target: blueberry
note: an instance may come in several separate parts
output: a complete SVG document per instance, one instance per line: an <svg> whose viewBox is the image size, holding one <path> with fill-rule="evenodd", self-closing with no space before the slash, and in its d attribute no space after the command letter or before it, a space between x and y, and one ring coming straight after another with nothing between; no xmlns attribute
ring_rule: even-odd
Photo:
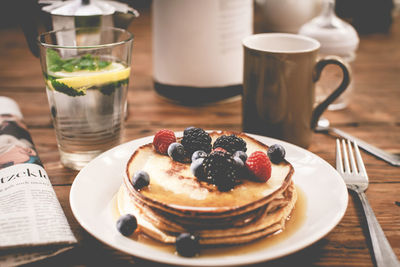
<svg viewBox="0 0 400 267"><path fill-rule="evenodd" d="M201 179L204 178L205 174L203 164L204 158L199 158L192 162L190 168L194 176Z"/></svg>
<svg viewBox="0 0 400 267"><path fill-rule="evenodd" d="M277 164L282 161L285 157L286 151L285 153L285 149L282 146L278 144L274 144L269 147L267 152L268 156L270 159L270 161L276 164Z"/></svg>
<svg viewBox="0 0 400 267"><path fill-rule="evenodd" d="M197 151L196 151L193 153L191 159L193 163L196 159L200 158L204 158L208 155L207 154L205 151L199 150Z"/></svg>
<svg viewBox="0 0 400 267"><path fill-rule="evenodd" d="M126 214L122 216L117 220L116 225L117 229L122 235L127 236L131 235L137 228L137 220L135 216L130 214Z"/></svg>
<svg viewBox="0 0 400 267"><path fill-rule="evenodd" d="M183 145L179 143L171 143L168 148L168 154L173 160L181 162L185 159L185 150Z"/></svg>
<svg viewBox="0 0 400 267"><path fill-rule="evenodd" d="M233 157L238 157L244 162L246 162L248 156L247 155L245 152L238 150L240 151L236 151L233 155Z"/></svg>
<svg viewBox="0 0 400 267"><path fill-rule="evenodd" d="M51 113L53 118L56 118L57 114L57 111L54 105L53 107L52 105L51 109Z"/></svg>
<svg viewBox="0 0 400 267"><path fill-rule="evenodd" d="M147 172L143 171L139 171L135 173L132 178L132 183L133 187L137 190L139 190L149 185L150 180L149 175Z"/></svg>
<svg viewBox="0 0 400 267"><path fill-rule="evenodd" d="M244 163L242 159L243 158L241 158L238 156L234 156L233 159L236 165L240 167L240 168L244 167L245 164Z"/></svg>
<svg viewBox="0 0 400 267"><path fill-rule="evenodd" d="M192 234L188 233L181 233L176 239L176 249L179 255L186 257L191 257L195 256L198 252L200 247L199 244L199 238L196 236Z"/></svg>

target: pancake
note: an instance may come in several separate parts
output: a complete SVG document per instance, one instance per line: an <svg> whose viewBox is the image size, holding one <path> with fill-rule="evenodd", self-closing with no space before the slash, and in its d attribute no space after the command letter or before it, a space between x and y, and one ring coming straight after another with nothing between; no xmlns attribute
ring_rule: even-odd
<svg viewBox="0 0 400 267"><path fill-rule="evenodd" d="M151 144L146 144L135 151L128 162L123 184L118 193L118 207L120 214L132 213L136 216L143 232L148 235L162 242L174 244L176 236L183 232L192 232L200 236L200 243L205 245L212 244L236 244L245 243L282 230L296 202L297 194L292 179L294 170L291 164L284 160L278 165L272 164L271 178L266 182L257 182L242 176L241 183L228 192L221 192L213 185L199 180L190 172L190 163L182 163L174 161L169 157L156 152ZM150 185L138 191L133 188L129 178L139 169L148 172L150 179ZM267 152L268 146L242 133L233 133L246 141L248 156L255 151ZM214 141L218 136L233 134L229 132L213 132L209 134Z"/></svg>

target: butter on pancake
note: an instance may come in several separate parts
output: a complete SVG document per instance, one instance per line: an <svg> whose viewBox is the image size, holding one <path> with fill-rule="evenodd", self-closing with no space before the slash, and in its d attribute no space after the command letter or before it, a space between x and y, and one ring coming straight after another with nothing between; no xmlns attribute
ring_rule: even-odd
<svg viewBox="0 0 400 267"><path fill-rule="evenodd" d="M199 235L201 244L239 244L248 242L283 230L297 199L297 194L292 179L294 170L291 164L285 160L278 164L272 164L271 178L266 182L256 182L249 179L242 179L240 184L226 192L219 191L216 186L198 179L190 172L190 163L182 163L174 161L168 156L157 153L150 143L138 148L133 154L127 164L124 181L118 193L118 208L120 214L130 213L136 215L141 231L157 240L167 243L174 243L176 236L183 232L190 232ZM130 180L134 173L140 170L145 171L150 175L150 185L138 191L133 188ZM267 153L268 146L243 133L233 133L247 142L247 154L249 155L255 151L262 151ZM210 132L213 142L218 136L232 134L230 132Z"/></svg>

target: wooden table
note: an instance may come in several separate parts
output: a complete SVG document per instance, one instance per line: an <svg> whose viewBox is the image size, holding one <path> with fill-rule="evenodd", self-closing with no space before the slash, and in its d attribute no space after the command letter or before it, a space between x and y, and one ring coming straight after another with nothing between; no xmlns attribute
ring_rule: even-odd
<svg viewBox="0 0 400 267"><path fill-rule="evenodd" d="M9 96L18 102L34 140L35 144L71 226L79 242L75 249L31 266L86 265L127 265L133 263L142 266L150 263L119 252L101 243L87 233L78 223L72 214L69 202L69 194L72 183L77 172L65 168L60 164L54 131L52 125L39 60L31 55L20 30L16 29L1 29L0 34L0 95ZM324 113L333 125L383 149L395 153L400 153L400 17L397 16L389 34L377 34L362 36L354 67L354 91L351 104L344 110ZM159 129L166 128L180 131L190 125L210 129L241 130L241 100L198 107L181 106L170 102L158 96L153 90L152 69L150 10L140 10L142 16L132 24L130 29L135 35L132 65L133 68L129 92L129 112L124 139L126 141L153 134ZM313 245L294 254L271 262L271 265L282 266L373 266L364 219L359 202L350 196L348 208L344 217L337 227L325 237ZM395 201L400 201L400 168L392 166L362 151L362 153L370 179L367 196L383 229L397 256L400 257L400 204ZM312 144L308 149L334 166L335 160L335 137L323 134L314 134Z"/></svg>

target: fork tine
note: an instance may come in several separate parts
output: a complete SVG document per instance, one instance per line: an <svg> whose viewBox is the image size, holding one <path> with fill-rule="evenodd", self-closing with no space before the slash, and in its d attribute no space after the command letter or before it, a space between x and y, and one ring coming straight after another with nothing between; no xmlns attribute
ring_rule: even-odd
<svg viewBox="0 0 400 267"><path fill-rule="evenodd" d="M356 165L354 156L352 146L350 140L347 140L349 156L350 160L351 168L353 173L358 173L357 167Z"/></svg>
<svg viewBox="0 0 400 267"><path fill-rule="evenodd" d="M343 159L344 163L345 171L346 172L350 173L350 169L349 162L348 153L346 148L346 144L344 139L342 139L342 143L343 155Z"/></svg>
<svg viewBox="0 0 400 267"><path fill-rule="evenodd" d="M336 139L336 170L340 172L344 172L343 167L341 151L339 139Z"/></svg>
<svg viewBox="0 0 400 267"><path fill-rule="evenodd" d="M357 144L355 140L354 142L354 146L356 157L357 162L360 173L366 177L368 180L368 176L366 171L365 166L362 159L361 154L360 152Z"/></svg>

